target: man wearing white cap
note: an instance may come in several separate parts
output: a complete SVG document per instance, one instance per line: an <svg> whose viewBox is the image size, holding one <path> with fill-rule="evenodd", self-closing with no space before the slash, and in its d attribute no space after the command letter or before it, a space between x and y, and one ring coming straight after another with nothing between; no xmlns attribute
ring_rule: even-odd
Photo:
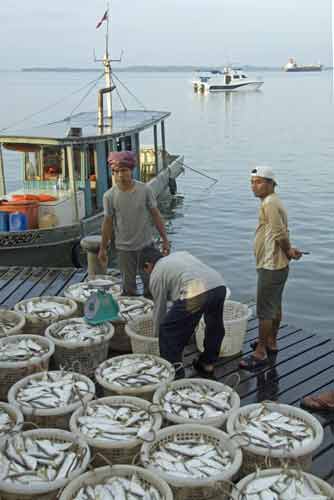
<svg viewBox="0 0 334 500"><path fill-rule="evenodd" d="M243 359L240 364L240 368L251 370L265 366L268 361L268 355L277 353L277 336L282 314L282 295L289 271L289 263L290 259L299 260L302 254L300 250L291 246L289 238L287 213L281 201L275 192L276 181L275 176L271 168L267 166L258 166L251 172L251 184L254 195L262 200L259 212L259 220L256 232L254 247L258 279L257 284L257 314L259 321L259 339L252 345L255 350L254 354Z"/></svg>

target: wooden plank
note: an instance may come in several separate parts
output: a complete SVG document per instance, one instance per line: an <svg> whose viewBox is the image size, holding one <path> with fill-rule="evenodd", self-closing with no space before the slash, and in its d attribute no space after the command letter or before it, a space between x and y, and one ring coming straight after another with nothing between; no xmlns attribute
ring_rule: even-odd
<svg viewBox="0 0 334 500"><path fill-rule="evenodd" d="M58 291L58 295L63 294L64 289L73 284L81 282L85 280L88 274L86 269L76 269L72 275L66 283L64 281L63 287Z"/></svg>
<svg viewBox="0 0 334 500"><path fill-rule="evenodd" d="M28 279L32 272L31 268L21 268L19 272L15 274L14 278L9 281L6 285L1 291L0 298L0 304L6 307L12 307L6 303L8 299L9 299L11 295L18 287L25 286L25 283Z"/></svg>
<svg viewBox="0 0 334 500"><path fill-rule="evenodd" d="M12 308L19 302L24 299L33 296L29 295L31 291L34 287L48 272L47 268L31 268L27 279L14 290L12 292L7 298L5 302L5 306Z"/></svg>
<svg viewBox="0 0 334 500"><path fill-rule="evenodd" d="M35 283L28 293L27 293L25 298L36 297L42 296L51 286L56 279L59 273L57 269L49 269L45 274L40 280Z"/></svg>
<svg viewBox="0 0 334 500"><path fill-rule="evenodd" d="M56 269L57 273L55 278L53 282L50 284L48 288L44 290L41 294L43 296L54 296L59 295L59 294L63 289L71 278L75 273L75 272L74 268L64 268L60 269Z"/></svg>
<svg viewBox="0 0 334 500"><path fill-rule="evenodd" d="M0 281L0 299L1 301L2 291L21 271L22 273L22 268L16 267L12 267L14 268L7 268L6 271L3 267L4 272L1 274Z"/></svg>

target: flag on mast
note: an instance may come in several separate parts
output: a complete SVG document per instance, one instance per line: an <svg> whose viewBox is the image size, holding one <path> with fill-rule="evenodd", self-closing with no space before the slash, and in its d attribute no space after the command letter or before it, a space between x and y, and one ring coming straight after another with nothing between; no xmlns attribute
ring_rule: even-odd
<svg viewBox="0 0 334 500"><path fill-rule="evenodd" d="M96 28L97 30L103 23L103 22L107 20L108 18L108 10L106 10L103 16L99 22L97 23Z"/></svg>

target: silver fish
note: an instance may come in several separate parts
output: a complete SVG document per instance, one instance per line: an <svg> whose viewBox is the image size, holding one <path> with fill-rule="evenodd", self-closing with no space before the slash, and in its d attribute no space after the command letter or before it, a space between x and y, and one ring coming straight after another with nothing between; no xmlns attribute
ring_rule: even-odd
<svg viewBox="0 0 334 500"><path fill-rule="evenodd" d="M90 388L87 383L75 374L58 371L53 372L45 372L38 378L31 379L27 384L19 389L16 394L16 401L19 405L31 407L36 409L55 408L60 408L78 402L89 393Z"/></svg>
<svg viewBox="0 0 334 500"><path fill-rule="evenodd" d="M47 319L70 313L71 309L70 306L65 303L49 298L42 299L42 297L37 301L28 301L24 303L19 303L19 310L25 314L34 315L39 317L43 319Z"/></svg>
<svg viewBox="0 0 334 500"><path fill-rule="evenodd" d="M108 279L97 279L71 285L65 290L65 295L75 300L82 302L86 302L91 295L99 290L103 290L107 293L111 293L116 298L122 293L122 289L120 279L115 279L112 278Z"/></svg>
<svg viewBox="0 0 334 500"><path fill-rule="evenodd" d="M77 419L77 424L79 431L91 439L95 439L111 441L121 441L132 440L142 436L145 440L145 435L151 431L154 423L154 419L148 412L131 403L126 405L117 403L108 405L104 404L95 404L89 405L81 416Z"/></svg>
<svg viewBox="0 0 334 500"><path fill-rule="evenodd" d="M108 383L112 383L121 387L140 387L146 385L155 385L167 381L170 375L168 368L164 365L160 364L158 360L148 355L144 356L137 356L133 354L121 359L117 358L112 359L106 364L98 370L99 375Z"/></svg>
<svg viewBox="0 0 334 500"><path fill-rule="evenodd" d="M15 420L14 420L4 407L0 406L0 438L1 438L11 430L16 424Z"/></svg>
<svg viewBox="0 0 334 500"><path fill-rule="evenodd" d="M0 340L0 361L11 362L22 361L26 361L32 358L37 356L41 356L47 353L47 348L41 345L27 336L27 339L18 340L13 337L8 337Z"/></svg>
<svg viewBox="0 0 334 500"><path fill-rule="evenodd" d="M51 333L54 338L67 342L71 343L84 342L88 343L97 338L102 338L109 333L109 329L107 324L96 325L92 325L88 323L82 318L71 318L53 327Z"/></svg>
<svg viewBox="0 0 334 500"><path fill-rule="evenodd" d="M164 500L164 498L154 486L150 485L135 474L134 474L129 478L114 476L96 485L90 485L82 487L73 498L73 500L136 500Z"/></svg>

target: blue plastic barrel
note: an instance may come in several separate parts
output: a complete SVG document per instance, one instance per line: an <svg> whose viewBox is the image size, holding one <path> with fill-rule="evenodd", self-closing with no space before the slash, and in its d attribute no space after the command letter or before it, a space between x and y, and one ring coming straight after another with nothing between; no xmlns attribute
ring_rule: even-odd
<svg viewBox="0 0 334 500"><path fill-rule="evenodd" d="M28 219L26 214L25 213L17 212L11 212L9 216L9 229L11 232L15 232L24 231L28 229Z"/></svg>
<svg viewBox="0 0 334 500"><path fill-rule="evenodd" d="M0 232L8 232L9 230L9 214L8 212L0 211Z"/></svg>

